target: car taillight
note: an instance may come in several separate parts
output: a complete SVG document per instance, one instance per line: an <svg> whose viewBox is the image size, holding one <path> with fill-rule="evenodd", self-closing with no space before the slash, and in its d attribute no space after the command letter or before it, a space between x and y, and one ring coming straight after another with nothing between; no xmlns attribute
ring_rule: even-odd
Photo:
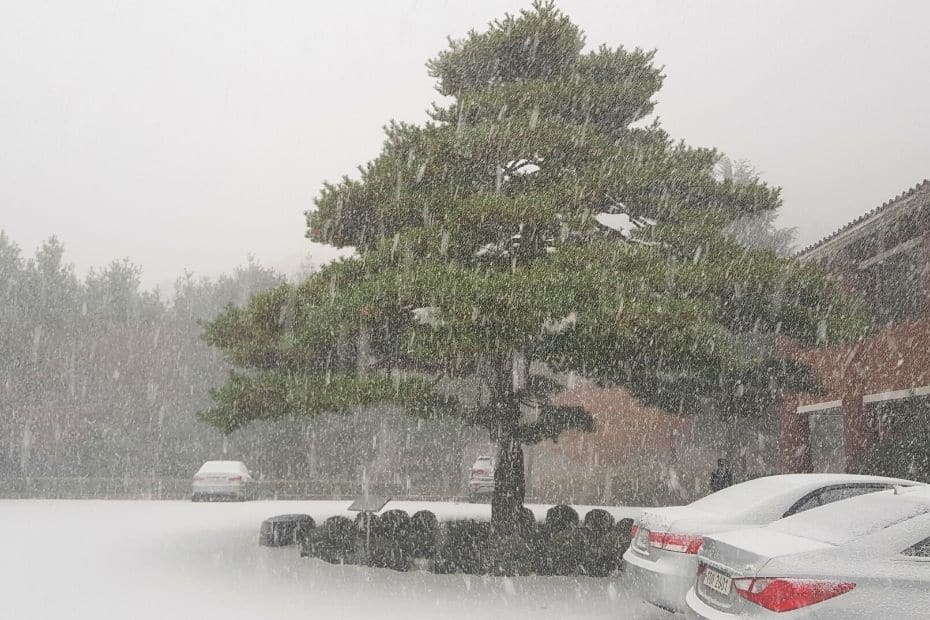
<svg viewBox="0 0 930 620"><path fill-rule="evenodd" d="M699 535L682 534L669 532L659 532L653 531L649 533L649 543L651 547L679 553L696 554L702 546L703 542L703 537Z"/></svg>
<svg viewBox="0 0 930 620"><path fill-rule="evenodd" d="M236 475L238 476L234 476L228 477L228 481L242 481L243 477L240 475Z"/></svg>
<svg viewBox="0 0 930 620"><path fill-rule="evenodd" d="M789 611L812 605L848 592L855 588L855 583L825 580L778 578L734 578L733 584L739 596L753 603L775 612Z"/></svg>

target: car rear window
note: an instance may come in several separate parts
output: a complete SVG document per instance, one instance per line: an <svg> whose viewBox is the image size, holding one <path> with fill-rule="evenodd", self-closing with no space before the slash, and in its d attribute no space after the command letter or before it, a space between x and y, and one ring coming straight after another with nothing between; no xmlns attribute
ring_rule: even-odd
<svg viewBox="0 0 930 620"><path fill-rule="evenodd" d="M775 530L797 536L830 544L839 545L874 533L907 520L930 512L930 496L926 493L914 493L896 494L892 491L883 491L855 497L791 516L773 523L770 527Z"/></svg>

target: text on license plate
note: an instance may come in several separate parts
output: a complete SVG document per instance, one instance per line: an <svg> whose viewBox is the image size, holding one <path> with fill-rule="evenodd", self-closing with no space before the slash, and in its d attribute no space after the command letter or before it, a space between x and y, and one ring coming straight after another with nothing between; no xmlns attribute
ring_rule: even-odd
<svg viewBox="0 0 930 620"><path fill-rule="evenodd" d="M706 568L703 577L703 584L708 587L722 594L726 595L730 594L731 580L728 576L709 568Z"/></svg>

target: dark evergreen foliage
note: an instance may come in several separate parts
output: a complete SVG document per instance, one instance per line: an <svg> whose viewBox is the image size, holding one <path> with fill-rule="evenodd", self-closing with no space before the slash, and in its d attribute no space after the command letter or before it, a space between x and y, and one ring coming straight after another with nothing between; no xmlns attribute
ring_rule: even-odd
<svg viewBox="0 0 930 620"><path fill-rule="evenodd" d="M221 315L208 325L206 338L241 368L213 395L215 404L201 416L227 433L255 420L285 415L310 415L390 402L421 418L455 419L484 428L498 446L491 514L503 534L515 526L525 494L523 445L556 439L567 430L593 431L593 417L582 408L555 406L551 398L560 388L550 373L573 372L602 385L622 385L642 402L685 415L708 409L758 411L785 392L816 388L808 369L778 356L772 344L777 335L812 344L858 336L868 327L861 308L815 268L736 242L729 230L734 221L779 209L780 192L755 178L743 183L714 175L719 153L673 140L651 115L663 77L652 52L605 47L586 51L582 30L547 1L455 40L427 65L446 101L434 106L425 125L389 123L382 152L351 178L325 185L307 215L308 235L316 241L357 248L359 257L331 264L298 286L281 286ZM478 399L462 401L463 385L479 383Z"/></svg>
<svg viewBox="0 0 930 620"><path fill-rule="evenodd" d="M188 479L205 460L222 453L223 436L195 419L191 413L209 404L208 390L225 376L226 366L199 338L202 330L197 321L216 315L229 303L244 303L252 294L281 284L284 278L252 261L229 275L208 279L186 274L175 282L173 297L141 289L139 268L126 260L115 261L80 278L66 259L65 246L53 236L41 245L32 258L22 257L18 246L0 230L0 479L33 479L88 480L113 478ZM246 435L239 447L245 452L251 442L267 459L249 463L253 468L276 461L284 466L294 455L281 437L258 438Z"/></svg>

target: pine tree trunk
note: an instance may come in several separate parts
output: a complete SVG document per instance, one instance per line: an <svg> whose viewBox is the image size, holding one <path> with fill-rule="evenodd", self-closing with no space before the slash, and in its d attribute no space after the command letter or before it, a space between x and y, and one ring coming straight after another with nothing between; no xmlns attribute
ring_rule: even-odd
<svg viewBox="0 0 930 620"><path fill-rule="evenodd" d="M492 440L497 440L498 450L494 473L494 491L492 497L492 525L498 532L509 532L514 529L525 498L525 477L523 453L521 443L516 435L520 417L519 405L515 398L515 365L517 358L511 350L494 360L490 384L492 401L495 407L495 424L490 428Z"/></svg>
<svg viewBox="0 0 930 620"><path fill-rule="evenodd" d="M500 532L509 532L515 527L520 510L523 506L525 495L525 477L523 453L521 444L510 433L499 438L497 461L495 466L494 477L495 484L492 499L492 525Z"/></svg>

